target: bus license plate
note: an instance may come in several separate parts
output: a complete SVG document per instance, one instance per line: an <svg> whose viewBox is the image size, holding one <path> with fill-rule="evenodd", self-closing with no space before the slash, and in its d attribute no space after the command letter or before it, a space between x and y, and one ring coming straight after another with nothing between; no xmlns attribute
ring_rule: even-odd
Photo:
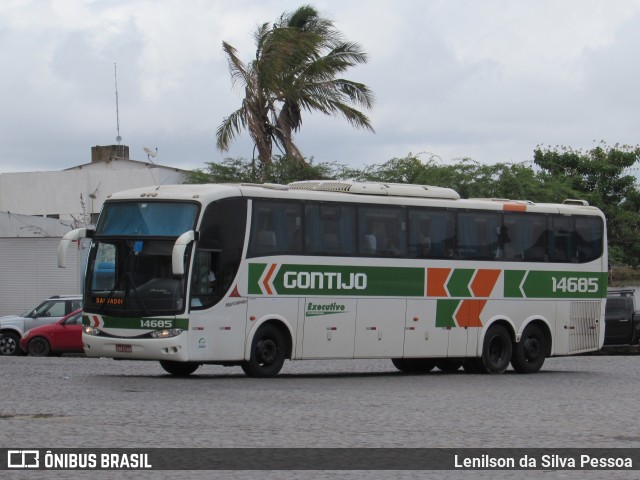
<svg viewBox="0 0 640 480"><path fill-rule="evenodd" d="M116 345L116 352L125 353L132 353L132 346L130 345Z"/></svg>

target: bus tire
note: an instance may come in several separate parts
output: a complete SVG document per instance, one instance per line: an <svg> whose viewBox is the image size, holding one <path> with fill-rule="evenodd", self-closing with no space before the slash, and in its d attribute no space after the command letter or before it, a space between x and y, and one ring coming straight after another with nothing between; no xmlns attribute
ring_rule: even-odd
<svg viewBox="0 0 640 480"><path fill-rule="evenodd" d="M51 351L49 343L45 338L41 337L35 337L29 342L28 347L27 346L29 355L39 357L44 357L50 355Z"/></svg>
<svg viewBox="0 0 640 480"><path fill-rule="evenodd" d="M286 349L286 341L280 329L271 324L265 324L259 328L254 337L252 343L250 357L249 361L242 362L241 366L246 375L250 377L261 378L266 378L275 376L280 372L287 354Z"/></svg>
<svg viewBox="0 0 640 480"><path fill-rule="evenodd" d="M161 367L167 372L175 376L180 377L186 377L190 375L197 370L200 365L199 363L193 362L164 361L160 361Z"/></svg>
<svg viewBox="0 0 640 480"><path fill-rule="evenodd" d="M464 363L464 359L456 358L447 358L441 359L436 361L435 366L440 370L447 373L451 373L456 371L460 369L460 368Z"/></svg>
<svg viewBox="0 0 640 480"><path fill-rule="evenodd" d="M514 347L511 363L515 371L519 373L534 373L539 371L544 363L546 357L547 347L547 340L544 333L540 327L536 325L530 325L525 328L520 341Z"/></svg>
<svg viewBox="0 0 640 480"><path fill-rule="evenodd" d="M482 362L486 373L495 374L502 374L507 368L511 360L513 347L511 336L504 326L497 324L490 327L486 333L483 344L482 357Z"/></svg>
<svg viewBox="0 0 640 480"><path fill-rule="evenodd" d="M393 358L392 361L393 365L400 371L404 373L427 373L431 371L435 366L435 360L426 358Z"/></svg>

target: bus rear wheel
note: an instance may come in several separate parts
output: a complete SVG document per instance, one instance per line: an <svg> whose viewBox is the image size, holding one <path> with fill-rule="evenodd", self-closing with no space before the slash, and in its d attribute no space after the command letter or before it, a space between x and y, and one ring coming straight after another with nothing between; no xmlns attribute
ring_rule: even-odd
<svg viewBox="0 0 640 480"><path fill-rule="evenodd" d="M259 328L253 339L251 348L250 359L242 363L241 366L246 375L250 377L261 378L266 378L276 376L280 371L283 365L286 355L286 343L283 335L279 328L273 325L267 324Z"/></svg>
<svg viewBox="0 0 640 480"><path fill-rule="evenodd" d="M431 371L436 365L435 360L426 358L393 358L392 361L393 365L400 371L404 373L427 373Z"/></svg>
<svg viewBox="0 0 640 480"><path fill-rule="evenodd" d="M494 374L501 374L507 369L512 357L512 340L510 335L506 328L501 325L493 325L488 329L483 343L482 362L487 373Z"/></svg>
<svg viewBox="0 0 640 480"><path fill-rule="evenodd" d="M545 361L547 349L547 342L544 333L540 327L536 325L530 325L525 328L520 341L516 344L511 361L514 370L520 373L534 373L540 370Z"/></svg>
<svg viewBox="0 0 640 480"><path fill-rule="evenodd" d="M161 367L167 372L175 376L181 377L185 377L190 375L197 370L200 364L193 362L164 361L160 361Z"/></svg>

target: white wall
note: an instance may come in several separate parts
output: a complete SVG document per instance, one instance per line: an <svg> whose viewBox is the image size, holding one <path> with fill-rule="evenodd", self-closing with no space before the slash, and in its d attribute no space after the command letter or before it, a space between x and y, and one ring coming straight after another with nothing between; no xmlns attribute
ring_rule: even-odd
<svg viewBox="0 0 640 480"><path fill-rule="evenodd" d="M148 163L125 160L113 160L108 162L98 162L63 171L45 172L5 173L0 175L0 211L30 215L60 215L60 219L78 219L84 214L80 198L81 194L85 205L86 214L98 213L104 201L110 194L131 188L163 184L183 184L184 177L181 171L173 168L156 166ZM96 199L90 198L95 193Z"/></svg>
<svg viewBox="0 0 640 480"><path fill-rule="evenodd" d="M80 284L82 277L89 243L85 241L79 249L77 244L73 244L69 249L67 257L67 268L63 269L58 268L57 261L57 251L60 238L50 238L0 238L0 315L20 314L34 307L49 296L59 294L77 294L82 292Z"/></svg>

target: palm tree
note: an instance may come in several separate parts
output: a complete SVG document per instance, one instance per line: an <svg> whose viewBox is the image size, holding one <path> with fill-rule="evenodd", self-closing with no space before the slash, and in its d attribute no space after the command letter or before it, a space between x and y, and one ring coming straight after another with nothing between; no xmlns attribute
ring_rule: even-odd
<svg viewBox="0 0 640 480"><path fill-rule="evenodd" d="M217 148L222 151L227 151L233 139L244 129L248 130L258 153L258 159L264 164L270 163L274 143L287 156L303 161L303 156L293 141L293 132L299 131L302 121L301 111L319 111L327 115L341 115L353 126L374 131L368 116L355 108L352 104L369 108L373 106L373 95L366 85L336 77L350 67L367 61L366 55L356 43L343 41L341 34L333 27L333 22L323 17L311 6L303 6L291 13L285 13L271 27L268 22L260 26L253 35L257 47L255 59L246 65L240 60L234 47L223 41L223 49L226 55L234 84L239 83L244 87L245 95L241 107L223 120L217 131Z"/></svg>

